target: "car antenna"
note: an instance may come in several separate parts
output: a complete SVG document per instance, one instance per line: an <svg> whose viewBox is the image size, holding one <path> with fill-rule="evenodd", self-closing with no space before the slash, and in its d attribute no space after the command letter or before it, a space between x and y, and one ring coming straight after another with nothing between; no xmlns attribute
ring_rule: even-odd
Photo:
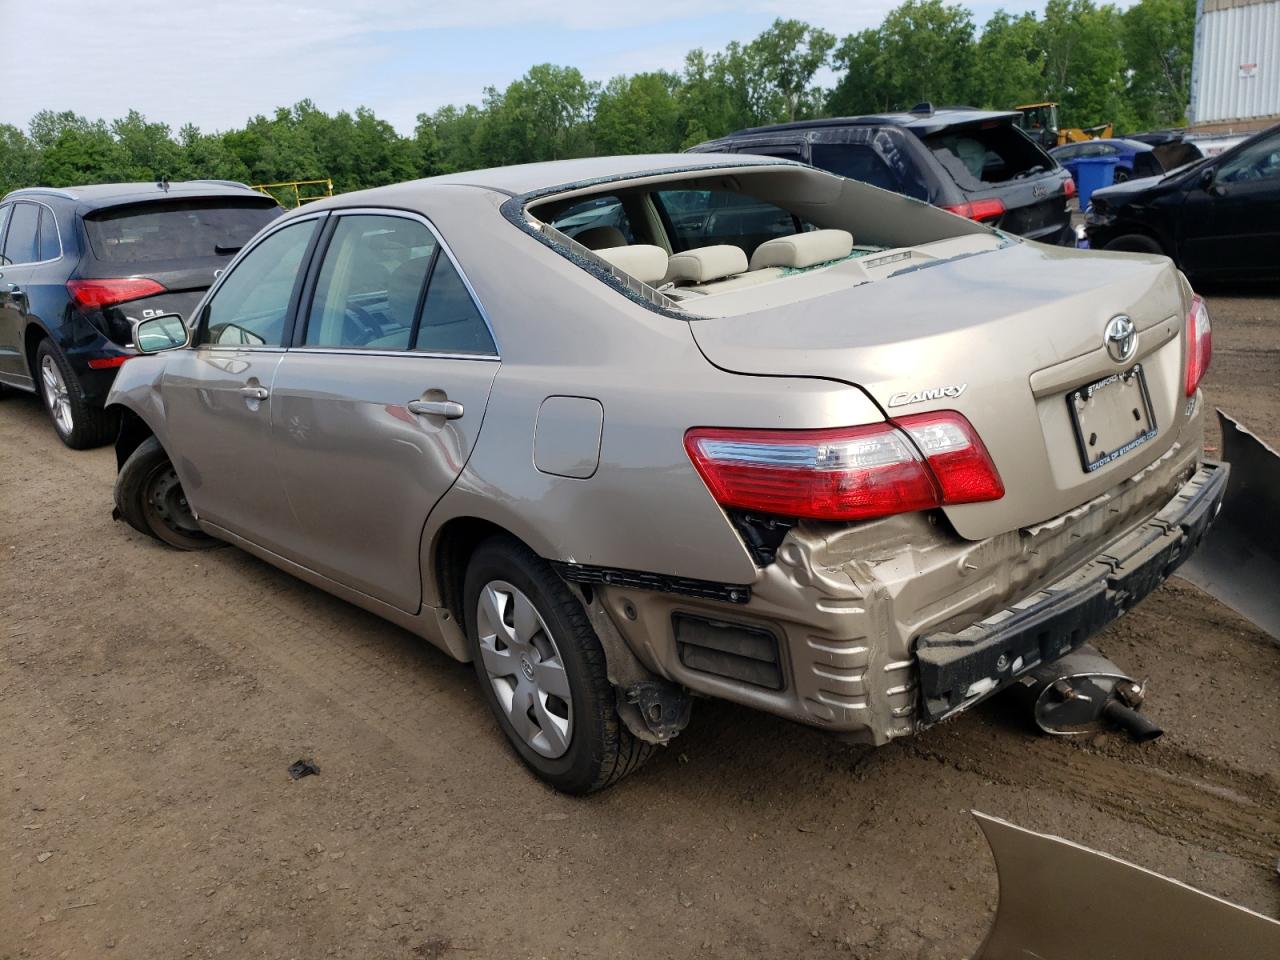
<svg viewBox="0 0 1280 960"><path fill-rule="evenodd" d="M156 184L158 188L167 193L170 185L168 174L163 174Z"/></svg>

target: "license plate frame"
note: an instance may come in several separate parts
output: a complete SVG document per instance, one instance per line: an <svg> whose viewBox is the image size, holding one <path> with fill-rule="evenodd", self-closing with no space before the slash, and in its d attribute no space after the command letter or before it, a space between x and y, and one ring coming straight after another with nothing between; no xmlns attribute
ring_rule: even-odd
<svg viewBox="0 0 1280 960"><path fill-rule="evenodd" d="M1067 392L1066 401L1083 471L1091 473L1125 456L1157 436L1158 430L1144 371L1140 363L1135 366ZM1098 429L1115 434L1114 419L1118 411L1127 407L1135 414L1139 429L1131 438L1116 442L1113 449L1105 449L1098 445ZM1117 406L1100 410L1099 398Z"/></svg>

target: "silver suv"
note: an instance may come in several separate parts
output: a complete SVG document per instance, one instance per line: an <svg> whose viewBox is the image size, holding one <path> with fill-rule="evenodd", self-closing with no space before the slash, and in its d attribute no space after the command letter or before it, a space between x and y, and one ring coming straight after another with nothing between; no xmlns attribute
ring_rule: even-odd
<svg viewBox="0 0 1280 960"><path fill-rule="evenodd" d="M182 549L231 543L414 632L475 668L502 730L531 769L561 790L584 793L613 783L687 724L692 695L725 698L874 745L921 731L1069 652L1153 589L1198 544L1224 492L1226 467L1202 460L1200 383L1210 351L1208 312L1167 258L1058 249L1019 240L908 198L786 161L704 154L567 161L462 174L334 197L281 217L248 244L185 324L159 316L138 325L139 356L123 366L108 402L122 412L116 509L134 528Z"/></svg>

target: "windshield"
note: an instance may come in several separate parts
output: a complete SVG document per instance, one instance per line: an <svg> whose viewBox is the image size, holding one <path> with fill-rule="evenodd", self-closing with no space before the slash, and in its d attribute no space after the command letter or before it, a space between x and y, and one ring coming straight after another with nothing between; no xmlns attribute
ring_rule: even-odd
<svg viewBox="0 0 1280 960"><path fill-rule="evenodd" d="M106 209L85 218L85 229L95 258L104 262L129 264L232 256L263 226L283 212L277 205L260 202L206 198L202 199L158 202Z"/></svg>

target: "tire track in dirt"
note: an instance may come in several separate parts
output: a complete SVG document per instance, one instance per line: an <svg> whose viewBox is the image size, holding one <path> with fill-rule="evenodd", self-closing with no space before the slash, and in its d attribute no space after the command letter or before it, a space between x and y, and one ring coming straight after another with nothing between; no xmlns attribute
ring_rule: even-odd
<svg viewBox="0 0 1280 960"><path fill-rule="evenodd" d="M1118 757L1096 752L1086 744L1062 739L1030 739L1011 741L970 725L964 732L916 739L909 746L911 753L1008 786L1053 791L1085 801L1122 819L1208 849L1226 852L1263 867L1273 866L1280 834L1280 806L1276 804L1277 786L1272 777L1243 774L1164 746L1131 747L1141 758Z"/></svg>

